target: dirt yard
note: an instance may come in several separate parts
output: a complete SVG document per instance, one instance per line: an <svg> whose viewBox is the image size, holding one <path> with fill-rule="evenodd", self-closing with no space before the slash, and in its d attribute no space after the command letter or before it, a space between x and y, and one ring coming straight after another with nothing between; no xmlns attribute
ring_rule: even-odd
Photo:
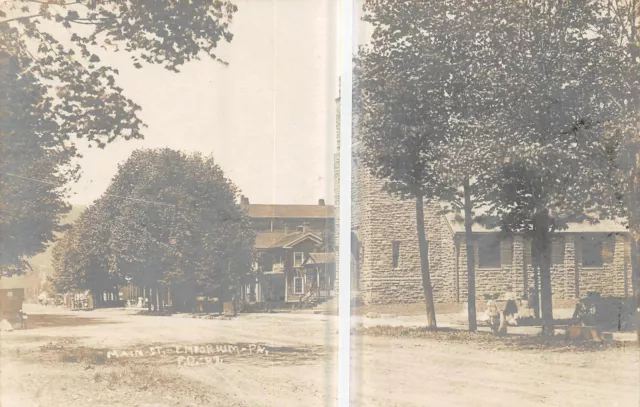
<svg viewBox="0 0 640 407"><path fill-rule="evenodd" d="M252 314L228 320L134 315L122 310L75 312L30 307L25 310L30 314L28 329L0 333L0 403L1 407L62 406L227 406L332 406L337 404L337 317L306 314ZM639 406L640 372L638 348L626 347L598 350L526 349L482 343L460 343L430 338L383 336L359 333L353 336L353 373L352 394L355 406L514 406L610 406Z"/></svg>

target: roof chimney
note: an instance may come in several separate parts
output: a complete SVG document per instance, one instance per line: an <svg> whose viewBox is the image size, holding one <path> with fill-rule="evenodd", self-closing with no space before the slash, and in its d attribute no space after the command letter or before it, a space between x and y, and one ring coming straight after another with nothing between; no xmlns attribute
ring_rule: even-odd
<svg viewBox="0 0 640 407"><path fill-rule="evenodd" d="M325 206L325 200L323 199L319 199L318 201L318 205L321 206Z"/></svg>

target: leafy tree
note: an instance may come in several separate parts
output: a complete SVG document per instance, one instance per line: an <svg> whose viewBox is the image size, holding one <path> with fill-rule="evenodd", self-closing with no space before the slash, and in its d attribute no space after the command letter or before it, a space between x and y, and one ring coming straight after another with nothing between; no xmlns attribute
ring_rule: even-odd
<svg viewBox="0 0 640 407"><path fill-rule="evenodd" d="M57 120L48 118L46 89L38 84L37 79L27 73L22 73L21 60L0 49L0 141L2 145L2 158L0 162L0 221L2 232L0 243L0 276L19 274L28 266L24 259L43 251L47 243L53 240L55 232L61 232L60 219L70 208L64 201L65 191L60 187L68 180L75 179L77 168L67 167L76 151L72 148L55 149L63 142L57 131ZM0 37L0 47L12 46L1 42Z"/></svg>
<svg viewBox="0 0 640 407"><path fill-rule="evenodd" d="M93 277L94 284L112 286L129 278L133 283L151 288L156 296L162 296L166 288L172 287L175 303L189 304L198 291L213 291L227 295L235 292L252 266L254 236L247 217L235 203L238 191L211 157L204 157L198 154L189 155L169 149L154 150L136 150L120 168L106 192L90 209L94 211L93 217L85 217L80 236L86 246L80 246L81 257Z"/></svg>
<svg viewBox="0 0 640 407"><path fill-rule="evenodd" d="M114 257L108 244L109 240L109 224L99 217L102 215L95 204L86 209L67 232L55 243L53 250L53 261L54 273L50 280L53 286L57 292L69 292L77 290L90 290L96 302L99 306L104 293L114 293L116 287L124 281L124 277L115 272Z"/></svg>
<svg viewBox="0 0 640 407"><path fill-rule="evenodd" d="M632 274L632 289L638 308L640 308L640 160L640 117L638 113L640 102L637 92L640 82L638 71L640 55L638 32L640 5L639 0L612 0L607 2L607 14L613 22L612 36L620 39L621 43L627 45L627 53L623 56L620 66L623 71L627 94L617 95L620 109L625 113L625 118L611 128L612 136L617 148L613 156L618 171L615 178L615 184L618 188L618 196L620 204L620 215L627 217L630 234L630 251ZM638 323L637 338L640 343L640 323Z"/></svg>
<svg viewBox="0 0 640 407"><path fill-rule="evenodd" d="M378 177L386 181L386 189L404 198L417 198L418 229L428 313L432 309L428 268L428 247L425 240L421 203L423 199L443 201L465 212L466 242L468 246L469 326L475 330L473 238L474 207L489 203L489 215L497 216L500 225L505 231L531 233L534 238L534 249L541 261L543 318L546 332L552 330L549 252L552 233L565 226L566 218L589 212L609 212L613 204L608 152L611 145L605 136L605 127L619 116L615 98L621 91L620 58L621 47L609 36L610 22L603 15L601 2L584 0L567 4L557 1L506 2L501 1L455 2L414 2L371 0L365 5L366 19L374 28L371 47L361 50L357 63L358 105L365 165ZM492 217L483 216L487 224Z"/></svg>
<svg viewBox="0 0 640 407"><path fill-rule="evenodd" d="M544 1L520 4L514 23L518 28L511 43L511 56L505 69L510 80L510 93L514 96L503 116L508 132L496 140L507 147L509 153L505 164L496 171L481 178L491 204L491 212L500 219L500 226L506 231L525 233L533 238L533 250L540 267L540 302L544 333L553 333L551 278L551 242L554 232L566 228L566 222L577 217L597 219L611 213L611 208L616 206L614 189L611 183L610 141L605 128L621 115L616 96L621 92L623 82L619 67L622 48L609 34L608 20L604 17L601 2L595 1L562 2Z"/></svg>
<svg viewBox="0 0 640 407"><path fill-rule="evenodd" d="M361 50L357 63L357 83L360 135L364 150L361 159L375 176L384 180L387 191L406 199L416 199L416 212L423 281L430 326L435 327L435 315L429 271L428 252L424 222L423 202L444 202L454 209L465 208L468 282L469 329L476 331L474 241L472 232L473 210L481 201L473 180L477 173L486 170L500 150L491 137L499 123L494 116L508 98L505 89L495 85L506 81L502 68L507 51L493 44L506 45L506 39L510 32L507 16L510 9L508 2L493 1L490 9L485 1L472 1L459 4L452 1L407 2L396 0L372 0L365 5L365 20L374 26L371 46Z"/></svg>
<svg viewBox="0 0 640 407"><path fill-rule="evenodd" d="M3 148L0 163L0 219L3 237L0 241L0 276L21 273L27 265L26 259L43 250L62 229L58 221L70 208L64 201L70 192L64 187L78 178L80 169L72 164L79 155L75 146L79 138L91 145L102 148L117 138L141 139L144 125L138 117L140 107L130 100L116 84L117 70L103 64L95 52L97 46L112 51L122 49L131 54L135 67L142 67L141 62L161 65L176 72L183 64L204 55L217 59L215 49L220 42L233 40L228 28L237 7L227 1L216 0L180 1L99 1L15 0L0 4L0 138ZM63 25L69 33L69 38L60 38L52 34L56 25Z"/></svg>
<svg viewBox="0 0 640 407"><path fill-rule="evenodd" d="M74 272L74 268L77 263L77 242L75 230L70 229L59 238L53 246L52 255L52 264L54 271L53 275L48 277L56 293L62 293L74 291L80 284Z"/></svg>

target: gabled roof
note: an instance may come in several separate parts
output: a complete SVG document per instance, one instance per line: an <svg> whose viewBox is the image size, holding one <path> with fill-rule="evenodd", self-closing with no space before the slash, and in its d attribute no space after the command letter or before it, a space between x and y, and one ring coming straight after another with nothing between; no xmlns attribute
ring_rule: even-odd
<svg viewBox="0 0 640 407"><path fill-rule="evenodd" d="M334 206L324 205L281 205L259 204L242 205L242 207L246 208L248 216L251 218L283 218L306 219L331 219L335 218L335 211Z"/></svg>
<svg viewBox="0 0 640 407"><path fill-rule="evenodd" d="M304 265L324 264L328 264L335 263L335 253L331 252L322 252L318 253L310 253L306 260L305 259Z"/></svg>
<svg viewBox="0 0 640 407"><path fill-rule="evenodd" d="M257 249L266 249L274 247L280 240L282 240L285 235L285 232L257 232L256 235L254 247Z"/></svg>
<svg viewBox="0 0 640 407"><path fill-rule="evenodd" d="M297 244L309 239L320 245L323 241L322 237L310 232L298 232L285 234L284 232L256 232L255 247L257 249L282 248L291 248Z"/></svg>
<svg viewBox="0 0 640 407"><path fill-rule="evenodd" d="M291 248L296 245L306 240L311 240L318 244L322 243L322 237L310 232L304 233L298 233L287 235L277 244L284 248Z"/></svg>

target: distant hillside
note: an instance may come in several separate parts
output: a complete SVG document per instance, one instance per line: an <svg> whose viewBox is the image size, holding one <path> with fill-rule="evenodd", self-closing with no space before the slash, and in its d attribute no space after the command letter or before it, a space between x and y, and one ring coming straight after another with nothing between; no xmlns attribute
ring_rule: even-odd
<svg viewBox="0 0 640 407"><path fill-rule="evenodd" d="M84 211L87 207L84 205L77 205L72 207L71 211L65 216L61 222L61 224L67 224L75 222Z"/></svg>
<svg viewBox="0 0 640 407"><path fill-rule="evenodd" d="M46 276L52 275L52 253L53 243L51 243L46 250L30 259L29 262L34 270L33 272L29 272L23 276L16 276L9 278L0 278L0 288L23 288L32 287L40 282ZM78 205L73 207L69 213L61 220L61 224L69 224L75 222L86 208L84 205Z"/></svg>

